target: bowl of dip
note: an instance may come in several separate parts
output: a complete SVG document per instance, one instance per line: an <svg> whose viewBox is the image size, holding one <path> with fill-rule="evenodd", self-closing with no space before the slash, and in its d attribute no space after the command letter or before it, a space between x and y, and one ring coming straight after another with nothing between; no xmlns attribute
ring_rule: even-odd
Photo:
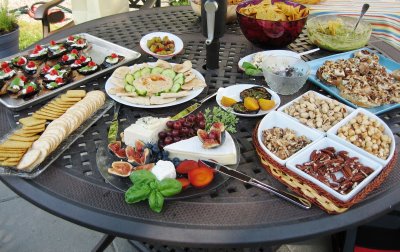
<svg viewBox="0 0 400 252"><path fill-rule="evenodd" d="M305 83L311 71L309 65L303 60L296 57L290 56L271 56L266 60L262 62L262 68L263 74L268 85L272 90L279 94L284 95L290 95L296 93Z"/></svg>
<svg viewBox="0 0 400 252"><path fill-rule="evenodd" d="M370 38L372 30L371 25L365 21L361 21L354 32L354 28L357 22L357 18L353 17L333 15L321 15L308 19L306 24L308 37L312 43L321 48L331 51L338 52L349 51L364 47L368 42Z"/></svg>

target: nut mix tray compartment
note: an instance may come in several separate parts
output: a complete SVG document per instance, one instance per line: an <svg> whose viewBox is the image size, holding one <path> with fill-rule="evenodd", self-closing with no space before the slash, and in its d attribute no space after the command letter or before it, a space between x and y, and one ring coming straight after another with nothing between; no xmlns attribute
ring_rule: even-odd
<svg viewBox="0 0 400 252"><path fill-rule="evenodd" d="M336 214L344 212L357 203L361 201L373 190L381 185L396 163L397 155L393 134L384 122L375 115L364 109L354 110L338 102L331 103L332 99L311 91L306 93L282 107L276 112L271 112L260 121L253 132L253 143L263 166L269 173L292 190L298 193L317 205L325 211L331 214ZM310 102L310 94L312 98L311 102L317 106L308 106L318 111L325 101L330 105L330 111L342 111L346 110L340 120L335 119L328 122L330 126L323 129L317 129L318 125L299 120L301 112L297 113L288 113L291 106L302 105L298 102ZM355 122L368 119L371 128L363 128L355 130L353 135L358 141L350 142L355 138L350 139L343 135L338 136L339 129L351 122ZM289 141L284 141L283 137L279 141L278 148L272 145L267 133L277 129L287 131L291 134ZM294 142L304 138L311 143L302 145L293 151ZM283 161L274 151L278 150L284 153L291 152ZM384 152L375 151L376 147L388 150ZM373 149L371 144L363 144L369 141L376 145ZM299 107L302 109L307 109L308 105ZM319 133L313 136L310 132Z"/></svg>
<svg viewBox="0 0 400 252"><path fill-rule="evenodd" d="M36 45L33 50L27 50L0 60L0 87L1 91L0 102L9 109L14 111L18 111L46 100L66 90L83 84L83 83L96 78L122 65L127 64L140 57L140 53L134 51L86 33L79 33L57 41L51 41L49 45Z"/></svg>

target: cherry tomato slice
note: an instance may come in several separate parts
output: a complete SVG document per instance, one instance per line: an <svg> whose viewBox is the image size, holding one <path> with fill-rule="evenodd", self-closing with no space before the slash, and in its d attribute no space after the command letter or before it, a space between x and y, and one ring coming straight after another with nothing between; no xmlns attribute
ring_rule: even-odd
<svg viewBox="0 0 400 252"><path fill-rule="evenodd" d="M176 180L180 182L182 184L182 188L183 190L190 186L190 181L186 178L177 178Z"/></svg>
<svg viewBox="0 0 400 252"><path fill-rule="evenodd" d="M214 174L212 169L204 167L200 167L190 170L188 173L188 177L191 184L192 185L197 188L202 188L210 184L212 181L214 177Z"/></svg>

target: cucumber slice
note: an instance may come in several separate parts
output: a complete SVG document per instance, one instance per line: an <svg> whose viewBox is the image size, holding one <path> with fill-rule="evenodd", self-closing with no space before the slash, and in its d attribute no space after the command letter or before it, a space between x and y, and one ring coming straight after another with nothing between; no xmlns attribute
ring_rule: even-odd
<svg viewBox="0 0 400 252"><path fill-rule="evenodd" d="M176 73L171 69L168 69L164 70L161 74L172 79L173 80L176 75Z"/></svg>
<svg viewBox="0 0 400 252"><path fill-rule="evenodd" d="M165 70L163 68L159 67L154 67L151 71L152 74L160 74Z"/></svg>
<svg viewBox="0 0 400 252"><path fill-rule="evenodd" d="M178 83L179 85L183 85L184 83L184 78L182 77L183 78L179 78L175 80L175 78L173 83L175 83L173 84Z"/></svg>
<svg viewBox="0 0 400 252"><path fill-rule="evenodd" d="M136 93L140 96L146 96L147 92L146 90L142 90L136 89Z"/></svg>
<svg viewBox="0 0 400 252"><path fill-rule="evenodd" d="M140 69L141 73L142 78L143 77L151 74L151 68L146 67L144 68L141 70Z"/></svg>
<svg viewBox="0 0 400 252"><path fill-rule="evenodd" d="M141 70L138 70L134 72L133 75L133 76L135 80L140 78L141 76Z"/></svg>
<svg viewBox="0 0 400 252"><path fill-rule="evenodd" d="M125 77L125 82L128 84L132 85L132 84L134 80L135 79L133 75L129 74L128 73Z"/></svg>
<svg viewBox="0 0 400 252"><path fill-rule="evenodd" d="M173 79L173 81L178 80L176 79L184 78L184 77L183 73L178 73Z"/></svg>
<svg viewBox="0 0 400 252"><path fill-rule="evenodd" d="M133 85L125 84L124 88L127 92L131 93L135 91L135 87Z"/></svg>
<svg viewBox="0 0 400 252"><path fill-rule="evenodd" d="M174 83L170 90L170 92L175 93L177 93L181 88L181 84L177 83Z"/></svg>

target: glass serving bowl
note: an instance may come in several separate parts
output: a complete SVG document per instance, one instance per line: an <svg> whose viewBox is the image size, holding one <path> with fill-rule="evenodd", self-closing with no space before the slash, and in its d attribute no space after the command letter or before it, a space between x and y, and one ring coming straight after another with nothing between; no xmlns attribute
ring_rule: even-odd
<svg viewBox="0 0 400 252"><path fill-rule="evenodd" d="M237 18L242 32L247 39L258 47L265 48L280 48L286 46L294 41L300 34L307 21L307 16L297 20L291 21L269 21L243 15L239 13L240 9L251 4L254 5L260 3L262 0L249 0L239 4L236 10ZM293 2L281 0L277 0L273 2L283 2L294 7L300 6L300 10L306 8L306 6Z"/></svg>
<svg viewBox="0 0 400 252"><path fill-rule="evenodd" d="M289 56L271 56L262 62L262 68L263 74L267 83L271 89L279 94L284 95L290 95L296 93L305 83L311 71L309 66L306 62L301 59L295 57Z"/></svg>
<svg viewBox="0 0 400 252"><path fill-rule="evenodd" d="M360 22L355 32L353 30L357 21L357 18L344 16L332 15L321 15L309 19L306 24L307 28L308 37L311 42L317 46L324 49L337 52L354 50L362 47L366 45L370 38L372 30L371 25L364 21Z"/></svg>

